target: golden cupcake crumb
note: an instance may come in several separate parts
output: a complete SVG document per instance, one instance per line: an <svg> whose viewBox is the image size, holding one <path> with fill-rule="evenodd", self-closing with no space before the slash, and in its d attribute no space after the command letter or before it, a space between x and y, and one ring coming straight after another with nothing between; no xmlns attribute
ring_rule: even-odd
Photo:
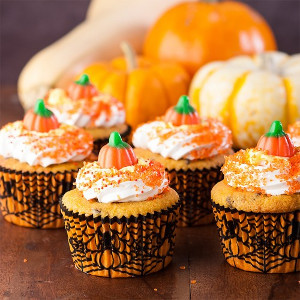
<svg viewBox="0 0 300 300"><path fill-rule="evenodd" d="M115 217L121 218L124 216L129 218L130 216L147 215L147 213L154 213L155 211L159 212L162 210L170 208L178 202L179 198L178 194L172 189L168 187L165 191L154 198L150 200L119 203L99 203L96 199L88 200L85 199L80 191L76 189L68 192L63 196L62 201L63 205L70 211L73 211L73 213L85 214L87 216L92 215L92 214L96 216L100 215L103 217Z"/></svg>

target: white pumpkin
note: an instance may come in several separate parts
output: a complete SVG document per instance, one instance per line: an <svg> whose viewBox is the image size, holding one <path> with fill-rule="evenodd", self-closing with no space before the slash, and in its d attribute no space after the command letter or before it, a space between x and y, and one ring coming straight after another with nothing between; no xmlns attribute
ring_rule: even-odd
<svg viewBox="0 0 300 300"><path fill-rule="evenodd" d="M201 116L208 116L218 118L231 128L233 135L234 146L238 148L245 148L255 146L260 136L266 132L271 124L275 120L279 120L283 123L284 127L300 118L300 54L290 56L281 52L267 52L253 56L239 56L224 62L212 62L200 68L193 78L190 89L190 94L191 100Z"/></svg>

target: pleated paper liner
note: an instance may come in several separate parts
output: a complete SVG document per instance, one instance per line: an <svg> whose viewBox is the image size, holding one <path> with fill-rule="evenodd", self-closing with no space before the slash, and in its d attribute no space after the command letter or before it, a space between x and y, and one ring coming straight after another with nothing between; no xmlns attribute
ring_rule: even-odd
<svg viewBox="0 0 300 300"><path fill-rule="evenodd" d="M247 271L269 273L284 273L300 271L300 211L285 213L255 213L239 211L235 209L229 209L212 202L215 217L220 237L221 245L226 261L232 266Z"/></svg>
<svg viewBox="0 0 300 300"><path fill-rule="evenodd" d="M216 168L189 170L167 170L170 176L170 187L174 188L179 194L181 201L178 226L180 227L197 226L212 223L214 219L211 204L211 189L215 184L223 179L223 175L219 167L214 167Z"/></svg>
<svg viewBox="0 0 300 300"><path fill-rule="evenodd" d="M54 173L50 172L24 172L0 167L0 205L2 214L5 220L11 223L21 226L26 227L47 229L48 228L60 228L64 227L63 219L60 211L59 198L68 191L74 188L73 183L77 174L77 170L72 170Z"/></svg>
<svg viewBox="0 0 300 300"><path fill-rule="evenodd" d="M93 153L97 155L98 155L101 148L108 143L108 141L109 137L108 137L104 139L98 139L94 140L93 145ZM131 126L127 125L128 126L126 131L124 133L120 134L123 140L124 141L128 143L130 142Z"/></svg>
<svg viewBox="0 0 300 300"><path fill-rule="evenodd" d="M157 212L152 214L133 216L129 218L123 217L121 219L116 217L113 218L89 215L91 216L80 215L69 210L60 202L62 211L65 221L65 227L67 232L69 245L73 261L76 268L87 274L106 277L130 277L146 275L161 270L171 262L174 250L175 240L175 232L177 220L179 204L177 204L168 209Z"/></svg>

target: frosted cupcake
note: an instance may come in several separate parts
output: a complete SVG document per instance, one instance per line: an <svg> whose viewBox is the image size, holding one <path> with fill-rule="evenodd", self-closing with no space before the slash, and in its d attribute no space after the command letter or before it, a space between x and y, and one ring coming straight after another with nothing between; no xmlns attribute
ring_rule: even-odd
<svg viewBox="0 0 300 300"><path fill-rule="evenodd" d="M130 126L125 124L125 112L124 105L116 99L106 94L100 93L93 84L91 84L87 75L83 74L79 80L72 83L70 85L66 90L58 88L50 90L45 99L46 106L54 112L57 117L59 122L77 126L86 130L93 136L94 142L94 151L97 155L101 147L107 143L110 133L114 131L118 131L124 139L128 139L131 130Z"/></svg>
<svg viewBox="0 0 300 300"><path fill-rule="evenodd" d="M212 190L212 198L213 208L223 251L225 258L230 265L247 271L271 273L282 273L300 271L300 247L299 227L300 215L300 155L299 148L295 149L289 137L282 130L282 126L279 121L275 121L267 134L260 139L256 148L252 149L242 150L227 158L222 170L224 174L224 180L217 184Z"/></svg>
<svg viewBox="0 0 300 300"><path fill-rule="evenodd" d="M5 220L20 226L39 228L56 228L63 227L63 221L59 205L59 197L69 190L73 188L73 182L77 174L77 170L82 166L82 160L87 159L93 148L93 137L82 129L70 125L60 124L53 113L45 108L43 100L38 100L33 110L28 111L23 120L7 124L0 131L0 201L1 211Z"/></svg>
<svg viewBox="0 0 300 300"><path fill-rule="evenodd" d="M100 150L98 162L87 163L80 169L76 181L76 189L65 194L62 199L61 206L65 222L71 254L76 268L88 274L109 277L129 277L149 274L160 270L168 265L171 261L174 249L175 229L179 203L179 196L169 185L168 177L162 165L156 162L142 159L137 159L131 147L122 141L119 133L115 132L110 135L109 143Z"/></svg>
<svg viewBox="0 0 300 300"><path fill-rule="evenodd" d="M292 142L294 143L295 147L300 147L300 121L298 121L288 127L288 132L287 132L291 138Z"/></svg>
<svg viewBox="0 0 300 300"><path fill-rule="evenodd" d="M187 96L182 96L176 106L169 109L164 117L155 121L144 124L138 127L133 136L133 144L136 148L134 150L137 156L141 158L156 160L162 164L170 174L170 186L176 190L180 196L182 204L180 209L179 226L193 226L211 223L213 219L210 201L210 192L212 187L223 178L220 169L224 161L224 155L231 153L232 140L230 130L217 120L200 118L194 108L189 104L189 100Z"/></svg>

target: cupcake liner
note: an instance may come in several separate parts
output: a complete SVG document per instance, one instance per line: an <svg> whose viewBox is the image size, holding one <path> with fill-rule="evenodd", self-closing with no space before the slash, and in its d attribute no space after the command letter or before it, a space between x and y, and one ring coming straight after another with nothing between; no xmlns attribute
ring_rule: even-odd
<svg viewBox="0 0 300 300"><path fill-rule="evenodd" d="M143 216L143 215L119 218L115 217L111 218L91 215L90 216L80 215L69 210L60 202L63 216L65 220L65 227L67 232L69 245L72 257L75 267L85 273L98 276L109 277L130 277L146 275L160 270L167 266L171 261L174 250L175 234L179 204L175 205L171 208Z"/></svg>
<svg viewBox="0 0 300 300"><path fill-rule="evenodd" d="M51 172L23 172L5 168L0 166L0 206L2 214L5 220L9 222L23 227L42 228L62 228L64 225L62 216L60 211L59 198L66 192L74 188L73 183L77 174L77 170L73 170L53 173Z"/></svg>
<svg viewBox="0 0 300 300"><path fill-rule="evenodd" d="M284 213L256 213L240 211L233 209L229 209L212 202L214 214L220 236L221 246L226 260L230 265L243 270L255 272L272 273L284 273L300 271L300 211Z"/></svg>
<svg viewBox="0 0 300 300"><path fill-rule="evenodd" d="M108 141L109 137L108 137L104 139L98 139L94 140L93 145L93 154L94 152L97 156L98 155L101 148L108 143ZM127 125L128 127L126 131L124 133L120 134L123 140L124 141L128 143L129 143L129 141L131 130L131 126Z"/></svg>
<svg viewBox="0 0 300 300"><path fill-rule="evenodd" d="M203 225L212 223L214 219L211 206L211 190L215 184L223 179L223 175L219 167L214 167L216 168L189 170L174 170L176 169L167 170L170 176L170 187L174 188L179 194L181 201L178 226L183 227Z"/></svg>

